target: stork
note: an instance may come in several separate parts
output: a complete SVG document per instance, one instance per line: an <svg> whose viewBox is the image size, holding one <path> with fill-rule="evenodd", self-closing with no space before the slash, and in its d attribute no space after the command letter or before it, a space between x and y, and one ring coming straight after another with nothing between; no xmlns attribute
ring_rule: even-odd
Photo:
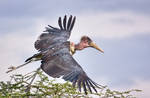
<svg viewBox="0 0 150 98"><path fill-rule="evenodd" d="M101 86L89 78L85 72L82 68L76 61L72 56L76 51L79 51L89 47L92 47L98 50L103 53L104 51L100 48L87 36L85 36L81 37L80 42L76 44L72 42L68 41L75 23L76 17L71 15L67 21L67 17L65 14L63 21L62 21L61 17L59 17L58 22L59 28L54 27L49 25L48 26L44 32L46 32L47 33L42 33L34 44L36 49L40 52L36 54L29 58L25 61L26 63L20 66L16 67L11 67L9 71L8 72L12 71L14 69L20 68L20 67L25 65L33 61L36 61L41 60L41 68L45 73L54 78L58 78L62 76L62 77L64 80L72 82L73 87L75 87L77 85L79 89L80 92L81 90L82 86L86 95L87 93L87 88L92 94L92 89L96 92L97 92L96 87L100 87Z"/></svg>

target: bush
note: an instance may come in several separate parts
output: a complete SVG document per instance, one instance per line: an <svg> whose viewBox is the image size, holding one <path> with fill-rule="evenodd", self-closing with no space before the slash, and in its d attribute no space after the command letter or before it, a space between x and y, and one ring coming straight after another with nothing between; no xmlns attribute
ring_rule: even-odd
<svg viewBox="0 0 150 98"><path fill-rule="evenodd" d="M0 84L0 98L29 98L33 97L38 98L80 98L80 97L84 98L88 98L97 97L95 96L102 98L136 98L130 93L134 91L138 92L142 90L139 90L135 89L122 92L118 91L113 91L108 88L109 87L104 86L101 89L97 88L99 92L97 93L90 94L86 95L83 93L78 91L77 87L75 88L73 88L70 82L60 83L56 83L56 82L55 78L54 80L47 79L49 78L44 74L42 73L44 72L39 69L41 68L37 69L37 70L24 75L20 74L9 76L11 77L10 81L6 82L1 81Z"/></svg>

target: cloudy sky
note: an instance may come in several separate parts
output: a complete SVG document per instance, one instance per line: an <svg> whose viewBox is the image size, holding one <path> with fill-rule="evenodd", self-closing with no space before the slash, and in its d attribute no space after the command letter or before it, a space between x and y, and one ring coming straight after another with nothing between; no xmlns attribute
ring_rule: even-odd
<svg viewBox="0 0 150 98"><path fill-rule="evenodd" d="M54 0L38 0L1 0L0 3L0 55L0 80L8 80L11 73L6 75L7 68L11 65L15 65L22 64L24 60L32 55L37 52L34 48L34 43L38 36L45 30L45 26L49 25L57 26L57 20L59 16L70 15L75 15L77 18L77 20L71 36L70 40L78 43L81 36L86 35L90 36L105 52L103 55L96 50L91 48L76 53L74 57L80 64L92 79L100 84L105 85L113 89L120 89L124 90L128 89L135 88L143 90L143 92L136 94L137 97L142 98L150 98L149 90L150 92L150 26L150 0ZM23 73L29 72L35 69L40 66L40 62L36 62L28 65L23 68L18 70L12 73Z"/></svg>

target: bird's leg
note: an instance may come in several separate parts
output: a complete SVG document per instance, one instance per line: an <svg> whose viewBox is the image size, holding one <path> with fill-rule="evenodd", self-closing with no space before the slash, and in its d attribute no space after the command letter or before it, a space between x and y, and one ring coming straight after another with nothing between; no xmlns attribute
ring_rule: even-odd
<svg viewBox="0 0 150 98"><path fill-rule="evenodd" d="M25 63L16 67L14 66L9 67L8 69L9 69L6 73L12 72L13 71L26 65L29 63L33 62L31 61L29 61Z"/></svg>
<svg viewBox="0 0 150 98"><path fill-rule="evenodd" d="M32 61L37 61L41 60L42 54L40 53L38 53L34 55L26 60L25 63L16 67L14 66L9 67L8 69L10 69L5 73L8 73L19 68L24 66L28 64L29 63L34 62Z"/></svg>

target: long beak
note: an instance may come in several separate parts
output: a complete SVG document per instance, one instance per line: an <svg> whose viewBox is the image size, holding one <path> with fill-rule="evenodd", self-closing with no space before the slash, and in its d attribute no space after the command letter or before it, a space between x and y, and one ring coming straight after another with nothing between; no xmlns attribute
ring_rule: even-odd
<svg viewBox="0 0 150 98"><path fill-rule="evenodd" d="M98 50L103 53L105 52L94 43L92 41L89 45L94 48Z"/></svg>

